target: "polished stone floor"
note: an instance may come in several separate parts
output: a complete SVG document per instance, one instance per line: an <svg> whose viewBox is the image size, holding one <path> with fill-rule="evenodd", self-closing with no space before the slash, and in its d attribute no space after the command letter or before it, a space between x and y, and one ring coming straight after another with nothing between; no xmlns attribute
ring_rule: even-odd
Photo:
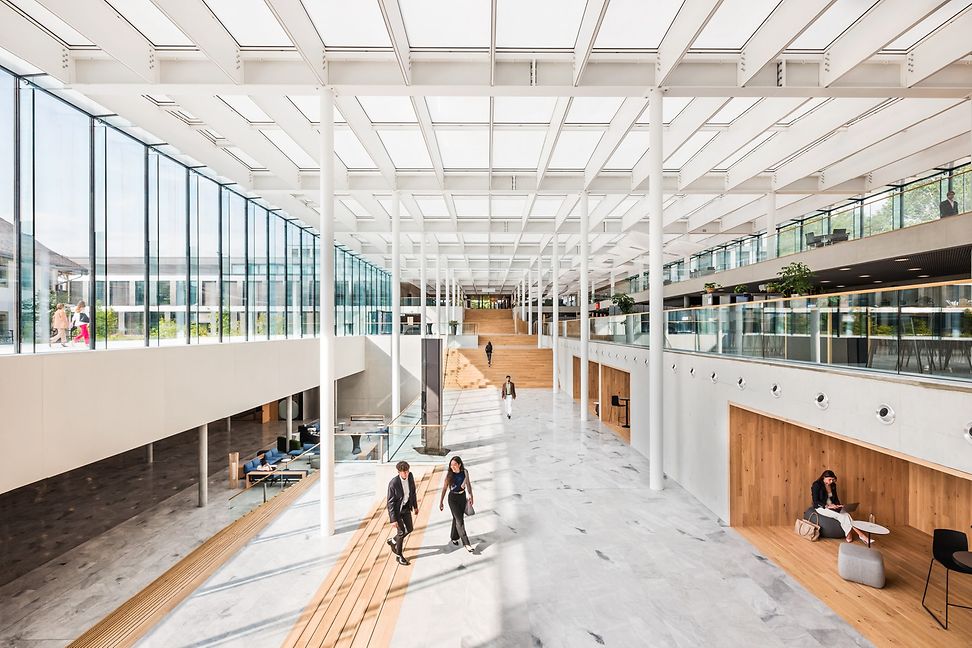
<svg viewBox="0 0 972 648"><path fill-rule="evenodd" d="M495 389L462 392L446 433L446 445L466 460L473 478L477 513L467 524L477 551L472 555L448 543L449 512L434 510L422 547L405 547L415 566L391 645L424 647L717 646L867 646L864 639L672 481L663 492L648 490L648 462L595 421L580 423L578 407L565 395L554 396L547 390L520 390L511 421L503 417ZM162 622L138 645L163 648L218 646L278 646L365 513L375 503L378 483L374 465L339 464L337 469L336 536L322 539L318 533L318 489L308 492ZM141 537L137 525L128 536L96 539L68 553L69 558L83 551L103 568L85 568L83 558L67 573L46 566L34 583L55 611L37 610L14 626L0 627L1 647L63 646L84 617L126 597L139 576L113 580L168 546L183 543L182 532L203 537L227 512L212 504L209 509L163 508L135 523L151 529ZM121 562L106 561L103 555L121 540ZM37 594L0 589L0 596L37 598ZM137 538L157 538L143 550Z"/></svg>

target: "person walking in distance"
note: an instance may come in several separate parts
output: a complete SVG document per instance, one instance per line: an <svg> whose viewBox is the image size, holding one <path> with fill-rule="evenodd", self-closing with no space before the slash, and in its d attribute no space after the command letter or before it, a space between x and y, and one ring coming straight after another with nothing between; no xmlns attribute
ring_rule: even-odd
<svg viewBox="0 0 972 648"><path fill-rule="evenodd" d="M413 531L413 512L416 516L419 511L416 496L416 489L413 475L410 472L410 465L405 461L399 461L396 465L397 475L389 482L387 490L387 508L390 520L396 529L396 534L393 538L389 538L387 542L397 557L397 562L401 565L407 565L411 563L403 557L403 549L405 538Z"/></svg>
<svg viewBox="0 0 972 648"><path fill-rule="evenodd" d="M443 501L448 491L449 507L453 517L450 539L453 545L459 545L460 538L467 552L473 553L473 548L469 541L464 525L464 517L468 508L473 506L473 494L471 480L462 460L459 456L454 456L449 463L449 469L446 474L440 494L440 512L444 509Z"/></svg>
<svg viewBox="0 0 972 648"><path fill-rule="evenodd" d="M491 341L487 341L485 348L486 357L487 357L488 364L491 368L491 363L493 348Z"/></svg>
<svg viewBox="0 0 972 648"><path fill-rule="evenodd" d="M72 344L76 343L81 338L87 347L90 342L89 325L90 319L85 311L86 307L85 301L80 300L74 310L74 314L72 320L72 327L77 327L80 331L72 340Z"/></svg>
<svg viewBox="0 0 972 648"><path fill-rule="evenodd" d="M56 333L50 341L50 347L55 342L59 342L63 347L67 347L68 335L68 330L70 326L69 318L67 312L63 303L57 303L52 318L52 328Z"/></svg>
<svg viewBox="0 0 972 648"><path fill-rule="evenodd" d="M512 381L510 376L508 374L502 388L502 397L505 402L507 418L511 419L513 401L516 397L515 385Z"/></svg>

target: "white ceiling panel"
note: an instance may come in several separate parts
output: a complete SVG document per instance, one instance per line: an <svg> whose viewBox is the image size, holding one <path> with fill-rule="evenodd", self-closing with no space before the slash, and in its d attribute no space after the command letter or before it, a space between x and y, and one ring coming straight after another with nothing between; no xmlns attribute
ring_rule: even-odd
<svg viewBox="0 0 972 648"><path fill-rule="evenodd" d="M692 45L693 49L724 49L735 50L742 49L746 42L778 5L781 0L724 0Z"/></svg>
<svg viewBox="0 0 972 648"><path fill-rule="evenodd" d="M526 198L521 196L510 197L506 196L492 197L492 215L494 218L513 219L521 219L526 205Z"/></svg>
<svg viewBox="0 0 972 648"><path fill-rule="evenodd" d="M317 0L303 3L326 47L387 47L391 45L381 11L377 1L353 2L338 0Z"/></svg>
<svg viewBox="0 0 972 648"><path fill-rule="evenodd" d="M412 103L408 97L398 96L381 97L371 96L361 96L358 100L370 120L375 123L394 123L398 122L413 123L417 121Z"/></svg>
<svg viewBox="0 0 972 648"><path fill-rule="evenodd" d="M609 159L605 166L605 169L612 170L631 170L635 164L647 151L649 143L649 132L646 130L635 130L629 132Z"/></svg>
<svg viewBox="0 0 972 648"><path fill-rule="evenodd" d="M566 118L566 123L585 124L606 124L610 122L620 107L623 99L612 97L575 97L571 102Z"/></svg>
<svg viewBox="0 0 972 648"><path fill-rule="evenodd" d="M568 49L574 47L587 0L533 0L526 2L519 0L497 0L497 47L503 48L542 49Z"/></svg>
<svg viewBox="0 0 972 648"><path fill-rule="evenodd" d="M489 160L489 134L488 129L458 129L436 128L435 133L444 167L448 169L479 169L488 168Z"/></svg>
<svg viewBox="0 0 972 648"><path fill-rule="evenodd" d="M406 28L409 45L413 48L439 48L488 47L490 42L490 2L483 0L398 0Z"/></svg>
<svg viewBox="0 0 972 648"><path fill-rule="evenodd" d="M557 99L553 97L511 97L501 96L494 99L494 123L550 123Z"/></svg>
<svg viewBox="0 0 972 648"><path fill-rule="evenodd" d="M210 9L241 47L291 47L292 43L287 35L263 0L204 0Z"/></svg>
<svg viewBox="0 0 972 648"><path fill-rule="evenodd" d="M873 6L876 2L872 0L838 0L828 9L798 37L789 46L788 50L824 50L841 34Z"/></svg>
<svg viewBox="0 0 972 648"><path fill-rule="evenodd" d="M496 129L493 135L493 168L498 169L536 169L544 142L547 134L545 130L526 129L517 128L508 130Z"/></svg>
<svg viewBox="0 0 972 648"><path fill-rule="evenodd" d="M654 0L650 2L643 0L611 0L594 44L595 49L657 49L661 41L682 4L682 0Z"/></svg>
<svg viewBox="0 0 972 648"><path fill-rule="evenodd" d="M489 206L489 199L485 196L455 196L454 200L457 216L460 218L469 218L484 219L488 216Z"/></svg>
<svg viewBox="0 0 972 648"><path fill-rule="evenodd" d="M448 218L450 215L445 199L441 196L433 195L431 196L415 196L415 200L425 217L430 218Z"/></svg>
<svg viewBox="0 0 972 648"><path fill-rule="evenodd" d="M397 168L402 169L430 169L433 165L421 132L417 129L410 129L406 130L400 129L389 130L379 129L378 134L386 150Z"/></svg>
<svg viewBox="0 0 972 648"><path fill-rule="evenodd" d="M490 97L468 97L434 96L425 99L433 123L489 123Z"/></svg>
<svg viewBox="0 0 972 648"><path fill-rule="evenodd" d="M288 97L306 118L313 123L320 123L320 98L316 95L290 95ZM333 110L333 116L335 123L344 123L345 121L343 117L336 107Z"/></svg>
<svg viewBox="0 0 972 648"><path fill-rule="evenodd" d="M344 164L350 169L372 169L377 168L375 164L357 138L350 130L336 129L334 134L335 148L335 152Z"/></svg>
<svg viewBox="0 0 972 648"><path fill-rule="evenodd" d="M564 130L559 136L549 167L553 169L581 169L585 168L596 146L603 134L602 130L586 129L582 130Z"/></svg>
<svg viewBox="0 0 972 648"><path fill-rule="evenodd" d="M295 140L281 130L262 130L263 135L268 139L297 166L302 169L314 169L319 168L319 164L305 152Z"/></svg>

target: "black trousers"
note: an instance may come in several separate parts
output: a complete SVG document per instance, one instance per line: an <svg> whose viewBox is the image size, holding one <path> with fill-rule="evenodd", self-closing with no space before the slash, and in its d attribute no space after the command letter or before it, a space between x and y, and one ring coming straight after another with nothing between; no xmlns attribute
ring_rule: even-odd
<svg viewBox="0 0 972 648"><path fill-rule="evenodd" d="M464 545L470 545L464 525L465 508L467 501L466 493L454 493L450 492L448 496L448 502L453 518L451 529L451 540L456 541L461 539Z"/></svg>
<svg viewBox="0 0 972 648"><path fill-rule="evenodd" d="M491 352L486 354L487 358L488 364L491 364L491 360L492 354Z"/></svg>
<svg viewBox="0 0 972 648"><path fill-rule="evenodd" d="M393 552L399 556L402 556L403 546L405 537L411 533L413 529L413 523L411 510L407 508L400 511L397 523L397 531L392 548Z"/></svg>

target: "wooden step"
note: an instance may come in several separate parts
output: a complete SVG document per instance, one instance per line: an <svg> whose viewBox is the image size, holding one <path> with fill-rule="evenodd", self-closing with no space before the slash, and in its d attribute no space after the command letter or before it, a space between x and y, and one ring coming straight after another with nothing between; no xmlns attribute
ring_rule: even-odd
<svg viewBox="0 0 972 648"><path fill-rule="evenodd" d="M492 366L487 365L485 353L482 349L453 349L449 352L446 375L446 387L457 389L476 389L502 385L505 381L505 376L510 375L517 386L523 388L550 388L552 384L552 350L527 346L509 346L498 348L494 354Z"/></svg>

